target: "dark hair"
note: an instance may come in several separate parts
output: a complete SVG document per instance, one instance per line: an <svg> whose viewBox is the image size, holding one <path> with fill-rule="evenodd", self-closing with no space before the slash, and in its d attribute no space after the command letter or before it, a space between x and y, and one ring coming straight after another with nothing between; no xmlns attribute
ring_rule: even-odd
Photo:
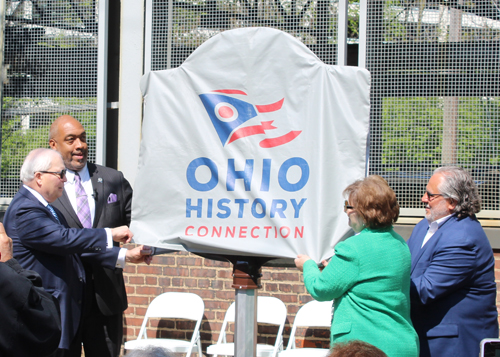
<svg viewBox="0 0 500 357"><path fill-rule="evenodd" d="M394 191L390 188L388 184L381 176L375 175L371 175L348 186L343 193L349 200L359 214L363 217L366 226L373 228L380 228L390 226L397 221L399 214L399 206Z"/></svg>
<svg viewBox="0 0 500 357"><path fill-rule="evenodd" d="M338 343L334 345L328 357L388 357L383 351L376 347L370 344L363 341L357 340L354 340L342 343Z"/></svg>
<svg viewBox="0 0 500 357"><path fill-rule="evenodd" d="M481 210L481 199L478 193L476 184L469 173L462 168L454 166L447 166L438 168L434 172L434 174L440 174L444 178L438 186L440 193L456 202L456 205L453 211L461 218L474 215Z"/></svg>

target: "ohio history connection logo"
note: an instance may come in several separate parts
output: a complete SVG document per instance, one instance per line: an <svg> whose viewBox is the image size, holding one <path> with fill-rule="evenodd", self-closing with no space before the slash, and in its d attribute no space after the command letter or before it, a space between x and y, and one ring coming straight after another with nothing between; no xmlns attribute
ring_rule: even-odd
<svg viewBox="0 0 500 357"><path fill-rule="evenodd" d="M203 197L186 197L186 217L191 223L198 222L199 224L188 224L184 231L185 236L194 236L212 238L304 238L304 227L300 218L307 199L302 191L309 179L309 166L305 158L297 157L276 160L266 157L241 159L227 157L227 162L217 164L215 160L208 157L197 157L188 164L186 171L187 184L196 192L209 192L219 187L218 191ZM255 105L235 97L248 95L241 90L216 90L209 93L199 94L200 98L211 120L223 147L232 143L239 139L260 134L266 135L258 144L263 148L273 148L292 142L302 131L291 130L283 135L270 135L277 127L272 125L273 121L261 121L259 125L243 126L247 122L254 117L281 110L285 98L271 104ZM202 179L196 175L198 169L210 173ZM289 171L295 171L294 179L290 180ZM259 224L265 217L269 218L266 224ZM288 192L288 197L283 199L282 192ZM278 175L272 178L272 172Z"/></svg>
<svg viewBox="0 0 500 357"><path fill-rule="evenodd" d="M209 93L199 95L202 102L211 120L223 146L230 144L235 141L242 138L260 134L271 136L268 132L278 128L272 125L273 121L261 121L261 125L256 125L241 127L244 123L260 114L278 111L282 108L284 98L272 104L260 105L255 105L240 99L233 96L246 96L247 94L240 90L224 89L226 90L215 90ZM270 148L279 146L288 143L297 137L302 131L291 131L283 135L276 137L267 137L260 141L259 146L263 148Z"/></svg>

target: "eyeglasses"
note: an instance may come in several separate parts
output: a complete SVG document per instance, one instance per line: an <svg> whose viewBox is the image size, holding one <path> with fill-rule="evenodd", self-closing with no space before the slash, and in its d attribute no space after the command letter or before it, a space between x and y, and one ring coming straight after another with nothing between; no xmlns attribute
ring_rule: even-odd
<svg viewBox="0 0 500 357"><path fill-rule="evenodd" d="M348 200L345 200L344 205L344 212L347 212L348 209L352 209L350 210L354 209L354 207L350 205L349 204Z"/></svg>
<svg viewBox="0 0 500 357"><path fill-rule="evenodd" d="M59 172L45 171L38 171L41 173L46 173L53 174L57 176L62 180L66 177L66 169L64 169Z"/></svg>
<svg viewBox="0 0 500 357"><path fill-rule="evenodd" d="M428 192L430 191L425 191L425 195L427 195L429 201L433 201L435 197L440 196L444 196L443 194L435 193L435 194Z"/></svg>

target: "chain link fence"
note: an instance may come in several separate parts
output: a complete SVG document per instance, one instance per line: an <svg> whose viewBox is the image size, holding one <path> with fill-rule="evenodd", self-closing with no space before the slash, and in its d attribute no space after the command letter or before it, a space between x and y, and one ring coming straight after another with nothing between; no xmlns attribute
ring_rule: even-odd
<svg viewBox="0 0 500 357"><path fill-rule="evenodd" d="M385 176L397 194L404 215L418 215L422 207L420 199L433 169L448 164L463 166L473 174L483 199L483 217L498 221L500 213L500 8L496 0L481 0L477 2L417 2L369 0L363 13L359 3L351 2L348 7L348 64L358 64L358 47L366 45L366 57L361 59L372 75L369 173ZM17 191L19 167L28 150L47 145L48 128L53 119L67 112L82 121L88 132L91 161L95 152L95 127L97 72L97 2L44 1L6 1L4 60L7 70L7 80L4 84L2 106L2 142L1 195L9 198ZM337 64L339 3L331 0L200 0L169 1L147 0L145 57L148 61L145 67L155 70L177 67L203 42L223 31L244 27L272 27L289 33L299 39L327 64ZM360 34L360 22L366 19L366 34Z"/></svg>
<svg viewBox="0 0 500 357"><path fill-rule="evenodd" d="M87 131L89 140L89 159L93 160L95 156L96 104L97 80L97 45L98 41L97 2L79 1L7 1L5 2L4 41L4 75L1 126L1 178L0 195L4 198L11 198L19 188L19 172L23 161L28 152L39 147L48 147L48 135L50 125L54 119L63 114L69 114L81 121Z"/></svg>

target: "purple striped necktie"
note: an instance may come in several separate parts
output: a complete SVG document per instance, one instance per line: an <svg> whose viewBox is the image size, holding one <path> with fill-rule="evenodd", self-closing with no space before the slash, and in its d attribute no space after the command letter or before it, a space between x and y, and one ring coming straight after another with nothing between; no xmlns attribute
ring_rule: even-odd
<svg viewBox="0 0 500 357"><path fill-rule="evenodd" d="M84 228L91 228L92 226L91 220L90 207L88 202L88 198L86 193L81 182L81 179L78 173L75 173L75 187L77 207L77 215Z"/></svg>

